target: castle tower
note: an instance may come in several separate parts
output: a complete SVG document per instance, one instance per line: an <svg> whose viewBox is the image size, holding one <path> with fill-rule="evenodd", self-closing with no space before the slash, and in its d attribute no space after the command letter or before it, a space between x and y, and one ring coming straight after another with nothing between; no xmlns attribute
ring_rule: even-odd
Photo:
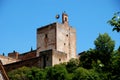
<svg viewBox="0 0 120 80"><path fill-rule="evenodd" d="M62 23L57 23L57 22L50 24L46 26L41 27L37 29L37 56L43 55L39 53L46 51L47 50L54 50L58 52L60 52L66 54L66 58L65 62L71 59L72 58L76 58L76 30L70 26L69 27L68 19L68 15L65 13L63 13L62 16ZM56 62L53 59L52 58L52 63ZM63 60L59 58L59 61ZM57 54L56 52L55 56Z"/></svg>

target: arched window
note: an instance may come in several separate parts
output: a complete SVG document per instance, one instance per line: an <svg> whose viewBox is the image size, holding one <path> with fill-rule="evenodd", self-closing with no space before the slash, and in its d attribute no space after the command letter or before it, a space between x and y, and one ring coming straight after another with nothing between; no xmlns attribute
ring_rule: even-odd
<svg viewBox="0 0 120 80"><path fill-rule="evenodd" d="M65 21L68 21L67 18L68 17L65 17Z"/></svg>

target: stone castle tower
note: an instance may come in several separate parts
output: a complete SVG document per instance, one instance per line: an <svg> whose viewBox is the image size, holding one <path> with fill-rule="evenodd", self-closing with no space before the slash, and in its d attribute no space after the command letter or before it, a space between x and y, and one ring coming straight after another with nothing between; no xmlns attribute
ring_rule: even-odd
<svg viewBox="0 0 120 80"><path fill-rule="evenodd" d="M70 26L69 27L68 19L68 15L65 13L63 13L62 16L62 23L57 23L57 22L47 25L43 27L38 28L37 31L37 56L41 56L42 57L41 60L43 64L40 66L48 66L61 63L62 62L66 62L70 60L72 58L76 58L76 30ZM50 51L51 49L51 53ZM48 51L50 52L47 52Z"/></svg>
<svg viewBox="0 0 120 80"><path fill-rule="evenodd" d="M71 58L76 58L76 30L69 25L68 19L68 15L66 13L62 13L62 23L60 23L56 22L39 28L37 30L37 48L36 50L32 50L28 52L22 53L24 54L19 54L18 52L14 51L8 54L8 57L0 55L0 59L2 62L6 70L7 71L8 71L24 66L30 67L35 66L42 68L44 68L48 66L54 66L55 64L59 64L64 62L68 62Z"/></svg>

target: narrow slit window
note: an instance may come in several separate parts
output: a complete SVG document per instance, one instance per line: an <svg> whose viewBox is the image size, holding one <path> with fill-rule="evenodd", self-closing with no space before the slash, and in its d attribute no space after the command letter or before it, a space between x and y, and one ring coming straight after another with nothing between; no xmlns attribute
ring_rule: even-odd
<svg viewBox="0 0 120 80"><path fill-rule="evenodd" d="M65 21L67 21L67 17L65 17Z"/></svg>
<svg viewBox="0 0 120 80"><path fill-rule="evenodd" d="M68 34L65 35L68 37Z"/></svg>
<svg viewBox="0 0 120 80"><path fill-rule="evenodd" d="M61 61L61 59L58 60Z"/></svg>
<svg viewBox="0 0 120 80"><path fill-rule="evenodd" d="M49 35L45 34L45 38L48 38L48 36Z"/></svg>

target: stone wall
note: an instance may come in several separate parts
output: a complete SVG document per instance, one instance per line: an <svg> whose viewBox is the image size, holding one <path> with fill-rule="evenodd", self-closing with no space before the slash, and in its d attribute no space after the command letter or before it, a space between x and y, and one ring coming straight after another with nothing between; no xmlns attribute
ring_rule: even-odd
<svg viewBox="0 0 120 80"><path fill-rule="evenodd" d="M50 66L54 66L54 65L62 63L67 62L67 54L62 52L57 51L52 49L48 50L40 52L40 56L38 57L33 58L29 59L16 62L4 65L5 70L8 72L15 69L25 66L30 67L34 66L38 67L43 68Z"/></svg>
<svg viewBox="0 0 120 80"><path fill-rule="evenodd" d="M72 58L75 58L76 56L76 33L75 29L69 26L70 25L59 24L58 22L57 27L57 36L56 34L57 38L57 49L55 50L60 51L66 53L67 53L67 58L68 60Z"/></svg>
<svg viewBox="0 0 120 80"><path fill-rule="evenodd" d="M10 57L0 55L0 59L3 65L13 63L19 61L18 59L14 59Z"/></svg>
<svg viewBox="0 0 120 80"><path fill-rule="evenodd" d="M24 60L36 57L36 50L34 50L24 53L20 54L17 52L15 52L15 51L8 54L8 57L15 59Z"/></svg>
<svg viewBox="0 0 120 80"><path fill-rule="evenodd" d="M39 56L39 52L40 52L51 49L56 49L58 51L63 52L67 54L67 58L68 60L72 58L76 58L76 33L75 29L71 27L68 25L58 23L54 23L49 25L48 25L37 29L37 56Z"/></svg>
<svg viewBox="0 0 120 80"><path fill-rule="evenodd" d="M23 60L30 59L36 57L36 50L32 50L34 51L30 51L22 54L19 54L18 59Z"/></svg>
<svg viewBox="0 0 120 80"><path fill-rule="evenodd" d="M74 28L70 27L69 30L70 28L70 51L69 55L70 53L69 58L71 59L72 58L76 58L77 54L76 53L76 30Z"/></svg>
<svg viewBox="0 0 120 80"><path fill-rule="evenodd" d="M40 66L41 68L45 68L47 66L54 66L54 65L62 63L67 62L67 54L63 52L57 51L55 49L51 49L49 50L48 50L40 52Z"/></svg>
<svg viewBox="0 0 120 80"><path fill-rule="evenodd" d="M49 25L48 25L37 29L37 53L38 55L36 56L39 56L39 52L51 49L55 49L56 47L56 36L55 38L56 34L55 36L56 30L56 23L54 23Z"/></svg>
<svg viewBox="0 0 120 80"><path fill-rule="evenodd" d="M18 59L19 53L14 51L10 53L8 53L8 57L10 57L14 59Z"/></svg>
<svg viewBox="0 0 120 80"><path fill-rule="evenodd" d="M40 52L40 66L41 68L45 68L47 66L52 66L52 54L53 52L51 48L50 50L48 50Z"/></svg>
<svg viewBox="0 0 120 80"><path fill-rule="evenodd" d="M15 69L25 66L29 67L33 67L34 66L39 67L38 63L39 65L38 61L39 63L40 57L36 57L34 58L33 58L21 61L9 64L4 65L5 70L8 72Z"/></svg>
<svg viewBox="0 0 120 80"><path fill-rule="evenodd" d="M54 65L62 63L67 62L67 54L66 53L54 50L52 52L53 56L52 54L52 66L54 66Z"/></svg>

